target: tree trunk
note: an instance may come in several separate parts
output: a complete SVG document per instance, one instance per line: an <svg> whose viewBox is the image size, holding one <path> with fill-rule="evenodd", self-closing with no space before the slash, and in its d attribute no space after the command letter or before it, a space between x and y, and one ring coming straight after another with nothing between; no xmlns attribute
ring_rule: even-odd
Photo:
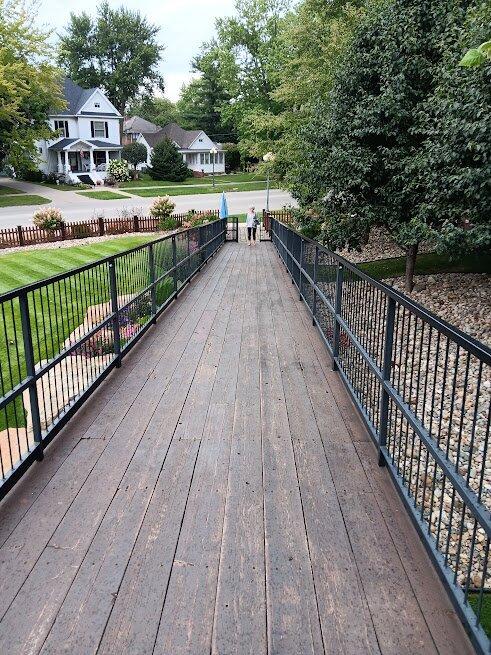
<svg viewBox="0 0 491 655"><path fill-rule="evenodd" d="M408 247L406 251L406 263L405 282L405 286L406 292L410 293L413 289L414 285L414 274L417 255L418 251L419 243Z"/></svg>

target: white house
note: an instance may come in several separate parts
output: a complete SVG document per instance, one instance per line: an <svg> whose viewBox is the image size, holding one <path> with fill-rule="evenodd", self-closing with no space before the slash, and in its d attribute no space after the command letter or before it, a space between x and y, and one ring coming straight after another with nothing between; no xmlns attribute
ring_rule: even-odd
<svg viewBox="0 0 491 655"><path fill-rule="evenodd" d="M185 130L175 123L171 123L162 128L138 117L133 117L124 122L124 140L141 142L147 149L147 166L150 166L151 154L156 144L166 138L173 142L181 154L188 168L197 173L211 174L214 168L215 173L225 173L225 152L220 144L216 143L202 130Z"/></svg>
<svg viewBox="0 0 491 655"><path fill-rule="evenodd" d="M84 182L92 184L106 177L106 169L110 159L120 159L122 150L120 124L123 117L99 88L83 89L68 78L64 80L64 94L67 106L65 110L49 115L49 122L52 129L58 132L59 136L49 141L39 141L38 146L41 160L40 169L45 173L63 173L71 178L73 182Z"/></svg>

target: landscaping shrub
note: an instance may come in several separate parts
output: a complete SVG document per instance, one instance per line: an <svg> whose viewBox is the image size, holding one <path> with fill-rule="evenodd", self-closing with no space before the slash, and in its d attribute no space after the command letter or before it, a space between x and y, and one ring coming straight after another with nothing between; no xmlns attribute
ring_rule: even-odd
<svg viewBox="0 0 491 655"><path fill-rule="evenodd" d="M132 164L134 168L134 172L136 172L138 164L145 163L147 159L147 149L142 143L134 142L124 145L122 152L122 157L131 164Z"/></svg>
<svg viewBox="0 0 491 655"><path fill-rule="evenodd" d="M53 207L47 207L49 208L38 209L33 215L33 222L36 227L47 230L53 231L60 228L63 219L61 211Z"/></svg>
<svg viewBox="0 0 491 655"><path fill-rule="evenodd" d="M110 176L114 178L116 182L120 182L118 183L129 181L130 177L130 174L127 161L123 159L119 160L110 160L107 170Z"/></svg>
<svg viewBox="0 0 491 655"><path fill-rule="evenodd" d="M163 230L164 231L174 230L180 227L180 222L175 219L171 217L168 218L160 220L159 225L159 229Z"/></svg>
<svg viewBox="0 0 491 655"><path fill-rule="evenodd" d="M166 138L154 147L151 158L151 166L148 171L151 177L156 180L167 180L177 182L181 182L192 175L184 162L180 153L171 141Z"/></svg>
<svg viewBox="0 0 491 655"><path fill-rule="evenodd" d="M171 217L175 207L175 204L170 200L169 196L158 196L154 201L150 208L150 215L154 217L159 219L159 227L164 230L173 228L164 227Z"/></svg>
<svg viewBox="0 0 491 655"><path fill-rule="evenodd" d="M17 177L23 180L30 182L40 182L44 181L45 177L44 173L39 170L32 170L26 169L24 170L17 171Z"/></svg>

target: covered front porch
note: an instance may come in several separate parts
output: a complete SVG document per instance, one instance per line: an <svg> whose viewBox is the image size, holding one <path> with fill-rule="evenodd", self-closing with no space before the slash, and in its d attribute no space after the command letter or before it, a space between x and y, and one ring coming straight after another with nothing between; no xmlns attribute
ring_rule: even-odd
<svg viewBox="0 0 491 655"><path fill-rule="evenodd" d="M52 145L50 150L55 152L57 157L57 173L73 176L81 174L86 174L95 175L96 180L105 178L110 161L114 159L121 159L121 154L122 146L101 141L95 140L69 139L64 139Z"/></svg>

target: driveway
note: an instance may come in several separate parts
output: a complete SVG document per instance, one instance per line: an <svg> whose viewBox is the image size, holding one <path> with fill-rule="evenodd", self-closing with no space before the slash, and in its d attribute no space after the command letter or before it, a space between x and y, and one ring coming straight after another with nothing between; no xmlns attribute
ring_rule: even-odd
<svg viewBox="0 0 491 655"><path fill-rule="evenodd" d="M134 196L119 200L102 201L79 195L73 191L61 191L25 182L1 178L0 185L18 188L26 193L40 195L52 200L52 204L61 210L66 221L90 219L101 214L107 217L115 217L124 209L141 208L146 213L155 198L145 198ZM172 197L176 206L175 213L184 213L192 209L197 211L209 209L218 209L220 201L221 194L197 194ZM252 205L259 210L266 206L266 191L227 192L227 198L230 214L243 213ZM31 224L32 215L39 206L0 207L0 228ZM270 209L280 209L286 205L294 204L294 200L288 192L280 190L270 190Z"/></svg>

